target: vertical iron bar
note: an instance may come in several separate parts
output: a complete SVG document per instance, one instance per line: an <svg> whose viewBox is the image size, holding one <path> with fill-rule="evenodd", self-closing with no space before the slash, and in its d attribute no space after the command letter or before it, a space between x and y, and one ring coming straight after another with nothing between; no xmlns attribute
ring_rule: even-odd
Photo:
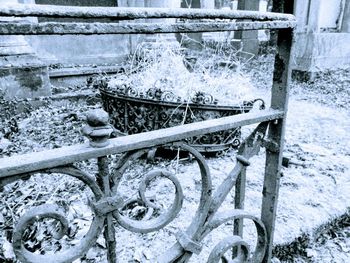
<svg viewBox="0 0 350 263"><path fill-rule="evenodd" d="M106 217L105 225L104 236L106 242L107 252L107 258L109 263L115 263L117 262L116 255L116 248L115 231L113 223L113 217L112 213L109 213ZM109 172L108 167L109 163L107 157L99 157L98 160L98 178L99 178L98 182L104 193L106 197L110 197L111 195L111 189Z"/></svg>
<svg viewBox="0 0 350 263"><path fill-rule="evenodd" d="M271 122L269 126L268 140L271 140L277 144L279 149L276 151L272 149L266 149L266 158L262 205L261 218L266 227L268 242L265 257L263 262L267 263L271 261L273 241L278 197L279 192L280 172L282 159L286 114L284 118L274 122ZM292 29L285 29L272 32L276 42L277 39L277 52L275 57L271 104L271 108L281 110L287 113L288 103L289 85L291 73L289 67L289 62L292 39Z"/></svg>
<svg viewBox="0 0 350 263"><path fill-rule="evenodd" d="M235 205L235 209L244 209L245 192L246 180L246 169L247 168L243 167L240 174L237 179L235 187L235 200L234 198ZM243 219L237 219L235 220L234 221L234 229L233 231L234 235L238 235L242 237L243 235ZM233 257L236 257L240 252L240 248L234 248L233 251Z"/></svg>

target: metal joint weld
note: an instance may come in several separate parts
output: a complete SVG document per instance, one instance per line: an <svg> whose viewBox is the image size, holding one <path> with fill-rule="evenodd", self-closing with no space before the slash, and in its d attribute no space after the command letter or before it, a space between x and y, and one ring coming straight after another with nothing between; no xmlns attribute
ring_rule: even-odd
<svg viewBox="0 0 350 263"><path fill-rule="evenodd" d="M193 241L185 232L180 231L176 234L176 238L185 251L188 251L198 255L201 251L202 249L202 245L198 243Z"/></svg>
<svg viewBox="0 0 350 263"><path fill-rule="evenodd" d="M113 196L115 197L109 197L102 199L97 202L93 203L92 201L91 205L96 213L100 215L105 215L118 209L122 207L123 207L123 198L122 198L118 196Z"/></svg>
<svg viewBox="0 0 350 263"><path fill-rule="evenodd" d="M236 158L238 162L239 162L244 166L248 166L250 165L250 161L248 159L241 155L237 155Z"/></svg>
<svg viewBox="0 0 350 263"><path fill-rule="evenodd" d="M274 153L278 153L279 151L279 146L277 142L273 140L269 139L264 139L262 142L262 146L266 148L269 151Z"/></svg>

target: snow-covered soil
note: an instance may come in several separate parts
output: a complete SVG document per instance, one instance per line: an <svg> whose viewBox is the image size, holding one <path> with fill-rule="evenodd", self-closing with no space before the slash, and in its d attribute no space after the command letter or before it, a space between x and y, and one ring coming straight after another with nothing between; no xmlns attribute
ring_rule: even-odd
<svg viewBox="0 0 350 263"><path fill-rule="evenodd" d="M325 74L315 79L314 83L292 83L292 89L289 105L285 145L285 155L291 158L298 165L292 164L283 170L281 182L274 241L275 245L281 245L282 249L277 251L273 262L350 262L350 233L349 229L350 185L350 93L349 89L350 77L350 68ZM81 184L67 177L37 175L26 181L14 183L3 188L0 196L0 261L13 262L13 253L10 247L13 224L25 210L39 204L54 202L67 206L68 217L72 225L72 235L64 240L63 248L74 245L77 239L83 235L90 223L91 213L85 202L91 194ZM150 163L141 160L128 168L119 190L126 198L136 195L137 186L142 174L156 167L162 167L177 174L183 186L185 197L184 206L177 219L166 228L154 233L139 235L117 228L117 250L120 262L153 262L152 258L163 251L175 241L174 235L179 228L185 229L194 215L197 207L200 191L200 179L196 163L187 161L178 163L172 160ZM85 141L80 132L86 110L100 105L89 105L83 100L70 102L66 101L50 103L32 112L27 116L18 119L19 131L13 132L9 139L2 139L2 150L0 157L79 143ZM247 184L245 210L260 216L261 197L263 178L264 150L258 156L253 157L247 171ZM218 186L235 165L235 151L230 151L224 156L208 159L214 187ZM260 83L256 90L258 95L268 99L266 87L271 76L265 69L271 67L271 58L263 57L252 62L254 68L247 73L256 82ZM194 256L191 262L205 262L209 252L218 241L232 233L232 224L227 224L205 238L203 252L198 256ZM103 240L99 239L97 246L90 250L84 259L75 262L102 262L106 260ZM34 247L40 251L47 248L51 251L57 249L45 236L46 232L38 232L39 238L31 238L29 246ZM347 222L341 226L332 224L324 233L322 240L315 238L320 226L348 212ZM167 205L166 201L169 197L168 185L164 183L157 193L157 199ZM96 172L96 162L88 161L77 165L92 174ZM249 222L246 227L245 237L250 243L254 242L255 233ZM222 210L233 209L233 192L222 205ZM294 243L297 238L297 248L288 250L288 244ZM247 134L250 126L243 130L243 134ZM306 246L303 242L305 236L307 241Z"/></svg>

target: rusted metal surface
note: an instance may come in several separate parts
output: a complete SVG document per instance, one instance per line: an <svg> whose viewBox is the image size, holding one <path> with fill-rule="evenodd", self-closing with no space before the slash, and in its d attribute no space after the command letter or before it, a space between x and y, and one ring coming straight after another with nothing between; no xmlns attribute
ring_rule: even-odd
<svg viewBox="0 0 350 263"><path fill-rule="evenodd" d="M273 238L274 232L280 181L283 152L286 116L284 118L272 123L269 127L269 135L266 139L264 144L267 146L266 151L265 174L264 179L262 204L261 213L261 218L266 228L268 241L266 254L263 262L267 263L270 262L272 254ZM289 83L291 79L291 70L289 66L290 55L292 43L292 30L284 29L285 30L273 31L272 37L272 41L277 47L277 52L275 56L275 60L273 78L273 82L271 94L271 108L282 110L286 112L288 108L289 87ZM274 11L281 12L286 8L285 4L289 1L280 1L274 0L273 5Z"/></svg>
<svg viewBox="0 0 350 263"><path fill-rule="evenodd" d="M119 225L130 231L138 233L147 233L159 230L173 221L180 211L181 210L184 197L180 182L178 180L174 175L164 170L154 170L145 175L139 187L139 191L140 203L147 207L152 208L157 208L146 198L145 193L147 187L150 181L156 177L161 177L166 178L172 182L175 188L175 195L174 199L170 208L159 216L153 219L140 221L131 219L115 210L113 214Z"/></svg>
<svg viewBox="0 0 350 263"><path fill-rule="evenodd" d="M226 258L225 253L229 250L236 247L240 247L242 252L241 253L237 258L237 262L247 263L249 258L249 255L250 251L249 246L243 239L238 236L229 236L224 239L217 244L212 251L208 259L208 263L217 263L221 262L222 258L225 258L226 262L230 262L231 259Z"/></svg>
<svg viewBox="0 0 350 263"><path fill-rule="evenodd" d="M87 159L100 157L108 155L120 153L133 149L141 149L169 143L175 141L179 141L189 137L197 136L203 134L217 132L223 130L230 129L261 122L283 118L285 112L276 110L265 110L258 112L241 114L217 119L204 121L199 123L194 123L140 134L136 134L125 137L121 137L109 140L109 145L102 148L95 148L89 147L89 144L81 144L49 150L42 152L38 152L11 157L4 159L0 159L0 178L4 178L13 175L18 175L42 169L65 165L74 162L82 161Z"/></svg>
<svg viewBox="0 0 350 263"><path fill-rule="evenodd" d="M123 24L113 23L59 23L51 22L34 24L28 23L0 23L0 35L52 35L75 34L89 35L102 34L144 34L167 33L211 32L218 32L240 30L249 30L268 29L273 28L277 29L282 28L293 28L297 23L293 21L276 21L260 22L196 22L188 23L184 22L172 23L127 23Z"/></svg>
<svg viewBox="0 0 350 263"><path fill-rule="evenodd" d="M265 109L265 102L261 99L257 99L249 101L243 101L235 105L219 105L216 99L209 94L202 92L198 92L186 101L172 92L153 87L141 93L136 87L128 86L125 83L109 89L107 80L103 80L94 86L100 90L103 107L109 114L111 123L117 131L118 134L125 135L135 134L143 132L172 127L184 124L192 123L210 119L215 119L249 112L253 107L255 103L259 103L259 110ZM219 153L230 148L236 148L240 145L241 139L241 132L240 127L233 129L229 129L214 133L188 138L186 140L190 145L198 150L202 153Z"/></svg>
<svg viewBox="0 0 350 263"><path fill-rule="evenodd" d="M295 19L293 15L239 11L229 11L185 9L139 9L43 6L26 5L0 6L0 16L36 16L90 18L111 18L116 20L144 18L227 19L249 19L241 22L213 21L149 24L83 23L77 24L49 23L29 24L5 23L0 25L0 35L21 34L107 34L146 33L201 32L240 30L280 29L276 41L279 50L276 56L271 105L271 109L255 113L249 113L138 134L107 140L110 130L104 112L92 112L88 117L88 124L83 132L91 139L89 143L40 152L0 159L0 186L4 185L20 179L27 178L37 173L44 174L58 173L71 176L83 182L93 192L94 200L89 203L94 215L89 231L75 246L65 251L60 251L54 255L40 255L28 251L23 244L23 235L30 224L41 219L53 219L60 223L60 231L52 235L57 239L62 239L69 227L63 210L57 205L41 205L26 211L18 221L13 234L13 246L16 257L22 262L71 262L83 256L96 242L99 235L103 232L106 243L108 262L117 262L115 232L115 225L136 233L146 233L164 228L175 219L181 210L184 196L180 183L176 176L167 171L158 169L151 171L144 176L140 183L138 195L128 200L124 199L119 191L119 183L129 164L139 158L145 153L158 147L169 147L178 148L191 153L199 167L201 178L201 192L198 207L192 221L186 229L180 229L176 235L176 243L152 262L188 262L192 255L200 253L205 237L212 231L221 225L231 221L235 222L234 235L226 238L217 244L209 255L208 262L232 261L223 255L233 248L234 262L270 262L277 205L284 132L290 73L288 68L292 29L295 25ZM203 156L195 149L180 141L186 138L235 128L256 123L260 123L257 127L239 147L235 167L217 188L213 189L209 168ZM250 165L249 159L258 153L260 147L266 147L266 164L261 214L261 218L251 215L242 209L244 205L246 167ZM169 208L163 210L144 194L151 180L157 177L162 178L171 182L175 190L175 195ZM252 254L242 236L242 219L253 221L256 228L257 243ZM96 176L88 174L72 166L74 162L87 160L92 158L97 159L98 169ZM141 220L129 217L123 212L132 201L144 207L147 211ZM236 188L235 209L224 212L217 212L232 188ZM108 155L123 153L119 158L112 174ZM273 6L284 6L276 0Z"/></svg>
<svg viewBox="0 0 350 263"><path fill-rule="evenodd" d="M87 116L88 121L87 125L83 127L82 131L84 135L88 137L90 140L90 146L98 148L107 146L109 143L108 139L113 131L112 127L109 125L109 121L108 114L102 110L98 109L90 113L89 112L90 116Z"/></svg>
<svg viewBox="0 0 350 263"><path fill-rule="evenodd" d="M113 216L112 212L118 207L120 206L121 198L118 196L113 196L111 189L113 186L110 182L109 162L108 157L99 157L97 161L98 161L98 172L96 180L99 185L100 189L104 192L104 197L102 203L106 205L109 209L104 211L100 209L98 214L106 215L104 225L105 227L104 232L104 236L106 243L107 254L107 258L109 263L117 263L116 254L116 247L115 230L113 222ZM90 146L95 147L101 147L106 146L105 140L107 140L106 135L109 136L109 130L106 134L106 128L108 121L108 115L106 116L105 112L101 110L93 110L87 117L87 121L89 126L97 129L101 127L103 131L99 137L90 137ZM114 206L114 209L110 208ZM101 137L103 138L101 141Z"/></svg>
<svg viewBox="0 0 350 263"><path fill-rule="evenodd" d="M61 239L66 235L69 226L63 209L57 205L46 204L35 207L24 213L17 223L14 233L13 244L16 257L22 262L30 263L51 262L57 263L66 262L71 262L85 254L95 243L98 236L103 232L106 240L108 262L117 262L115 232L115 225L135 233L146 233L156 231L163 228L175 219L181 210L184 197L180 183L176 176L167 171L156 169L149 172L142 178L139 187L139 194L133 201L146 208L150 211L141 219L133 219L122 213L130 202L130 200L124 200L118 188L119 182L129 163L142 156L147 149L137 151L130 151L121 156L116 166L115 172L110 173L110 164L107 157L98 157L98 173L95 181L92 176L74 167L60 167L37 171L42 174L58 173L71 176L80 180L91 189L95 197L96 201L89 203L94 215L89 231L80 241L80 243L65 251L61 251L52 255L41 255L30 252L23 245L22 237L29 225L41 219L54 219L59 222L61 226L60 231L54 234L55 239ZM236 165L219 187L214 191L211 181L210 171L204 157L196 150L182 142L174 143L172 147L177 147L192 154L199 167L201 176L201 194L199 204L193 220L186 229L180 230L176 235L177 242L169 249L165 251L153 262L187 262L193 253L200 253L203 241L210 232L229 221L247 219L252 221L256 225L257 245L251 256L247 243L239 236L228 237L217 244L209 255L208 262L219 262L225 253L233 247L240 247L240 252L237 256L238 262L261 262L264 256L267 240L265 227L261 220L240 209L235 209L222 213L218 213L220 206L236 183L238 176L249 162L249 158L257 154L263 142L268 125L268 121L260 124L242 144L239 149ZM146 197L145 193L150 182L157 177L165 178L173 183L175 191L175 195L170 207L165 210ZM94 112L89 115L88 122L91 126L96 120L100 121L101 114ZM100 122L102 128L106 125Z"/></svg>
<svg viewBox="0 0 350 263"><path fill-rule="evenodd" d="M257 21L277 20L290 21L295 21L295 17L289 14L285 14L268 12L246 11L195 9L171 8L138 8L108 7L84 7L70 6L68 9L67 6L39 5L2 5L0 8L0 16L29 16L50 17L93 18L113 18L121 20L155 18L177 18L200 19L249 19Z"/></svg>
<svg viewBox="0 0 350 263"><path fill-rule="evenodd" d="M37 206L26 212L19 220L16 225L13 235L13 246L14 252L18 260L25 263L40 263L44 262L61 263L65 262L66 263L71 262L85 254L95 243L104 226L104 216L96 214L87 233L80 241L77 245L65 251L57 253L54 256L50 255L40 255L30 252L24 247L22 238L25 231L30 224L40 219L49 218L56 219L63 227L61 233L56 234L56 239L60 239L67 233L63 231L67 229L67 221L62 209L56 205L45 204L43 205ZM91 177L78 169L70 167L62 167L44 171L47 173L59 173L68 175L76 178L82 181L85 185L91 189L97 201L98 200L104 197L102 192Z"/></svg>
<svg viewBox="0 0 350 263"><path fill-rule="evenodd" d="M281 169L284 140L285 126L286 117L270 125L269 130L269 135L266 141L265 145L267 145L266 154L265 171L261 217L266 226L269 239L267 253L264 262L269 262L271 257L273 242L273 237L279 191L279 183L281 175ZM291 43L292 38L291 31L278 32L278 45L277 54L275 60L275 67L272 91L271 108L287 111L288 105L289 83L291 76L290 69L288 68L289 62ZM283 62L283 66L279 65Z"/></svg>
<svg viewBox="0 0 350 263"><path fill-rule="evenodd" d="M246 180L246 167L243 167L237 179L237 181L235 185L235 189L234 208L237 209L244 209L245 196ZM233 234L237 236L243 237L243 220L241 219L235 219L234 222ZM233 249L233 254L237 256L242 252L242 250L241 252L242 247L238 247Z"/></svg>
<svg viewBox="0 0 350 263"><path fill-rule="evenodd" d="M235 220L243 218L247 218L253 220L257 228L257 242L256 249L253 254L252 262L260 262L264 258L266 242L265 229L260 219L251 216L240 210L234 210L223 214L217 213L218 210L230 191L234 186L238 177L244 166L241 162L237 161L236 165L233 169L213 193L208 193L209 196L206 199L199 207L195 216L195 219L187 229L186 233L194 243L199 243L213 230L222 224L230 220ZM254 131L242 144L237 152L244 158L248 159L255 155L259 150L262 139L263 140L267 126L267 123L261 123ZM158 262L186 262L191 257L193 253L187 250L178 243L177 243L172 246L169 250L158 259Z"/></svg>

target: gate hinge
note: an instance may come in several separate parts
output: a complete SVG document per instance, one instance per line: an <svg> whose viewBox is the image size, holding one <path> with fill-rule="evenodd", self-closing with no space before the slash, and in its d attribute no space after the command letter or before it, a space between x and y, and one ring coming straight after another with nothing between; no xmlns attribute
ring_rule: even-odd
<svg viewBox="0 0 350 263"><path fill-rule="evenodd" d="M280 150L279 144L275 141L270 139L264 139L262 142L262 146L266 148L269 151L274 153L278 153Z"/></svg>

